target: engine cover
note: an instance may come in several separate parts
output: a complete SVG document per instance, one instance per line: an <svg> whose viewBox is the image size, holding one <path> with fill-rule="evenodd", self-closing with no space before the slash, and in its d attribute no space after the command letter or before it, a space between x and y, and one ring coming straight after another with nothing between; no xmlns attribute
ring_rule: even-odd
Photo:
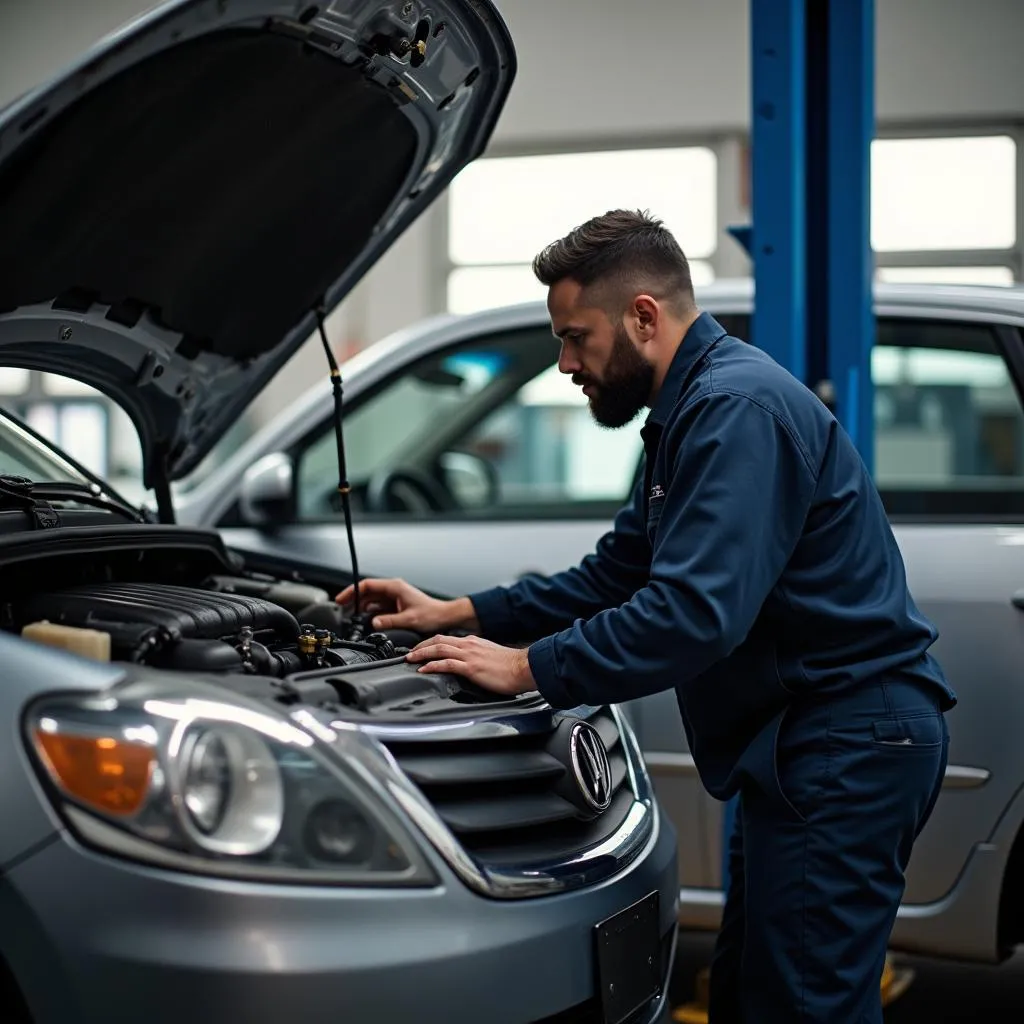
<svg viewBox="0 0 1024 1024"><path fill-rule="evenodd" d="M261 598L232 593L218 593L195 588L146 583L104 583L79 586L62 591L32 595L21 608L23 622L42 620L101 630L112 624L154 626L169 640L219 640L235 637L246 626L256 635L271 634L279 642L293 642L300 631L296 619L285 609Z"/></svg>

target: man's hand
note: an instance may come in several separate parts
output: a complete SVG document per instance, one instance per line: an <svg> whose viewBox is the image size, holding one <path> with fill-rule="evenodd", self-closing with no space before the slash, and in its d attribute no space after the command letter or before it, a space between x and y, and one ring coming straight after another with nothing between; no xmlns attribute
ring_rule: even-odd
<svg viewBox="0 0 1024 1024"><path fill-rule="evenodd" d="M480 628L471 600L465 597L447 601L432 598L402 579L366 579L360 581L360 609L375 614L372 623L373 629L406 629L425 634L444 629L464 629L472 631ZM336 595L335 601L344 607L354 602L354 586L350 585Z"/></svg>
<svg viewBox="0 0 1024 1024"><path fill-rule="evenodd" d="M407 657L407 661L421 665L418 671L457 674L484 688L503 695L515 695L536 690L536 684L531 673L526 650L501 646L476 636L464 637L436 636L419 644Z"/></svg>

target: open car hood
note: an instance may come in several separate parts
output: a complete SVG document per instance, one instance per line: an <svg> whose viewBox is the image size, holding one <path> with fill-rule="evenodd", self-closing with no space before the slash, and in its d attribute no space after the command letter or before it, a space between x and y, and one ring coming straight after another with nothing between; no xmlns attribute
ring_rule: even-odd
<svg viewBox="0 0 1024 1024"><path fill-rule="evenodd" d="M0 112L0 363L74 376L109 395L124 407L140 432L146 487L163 486L190 471L316 326L317 308L327 314L461 169L485 148L515 75L515 55L506 27L488 0L340 0L317 4L263 0L181 0L161 6L102 42L62 76Z"/></svg>

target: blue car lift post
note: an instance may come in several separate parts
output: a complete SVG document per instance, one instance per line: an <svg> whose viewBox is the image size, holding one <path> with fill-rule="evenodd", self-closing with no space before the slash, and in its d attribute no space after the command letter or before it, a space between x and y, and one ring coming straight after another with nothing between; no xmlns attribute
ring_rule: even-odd
<svg viewBox="0 0 1024 1024"><path fill-rule="evenodd" d="M752 226L729 229L752 259L757 294L750 339L811 388L830 406L857 446L869 470L873 463L873 404L870 364L874 335L872 291L873 259L870 238L870 152L874 131L874 0L750 0L751 48ZM706 1021L707 973L698 978L696 1001L674 1012L677 1022ZM736 800L724 806L722 842L722 891L729 883L728 841L735 823ZM882 999L889 1002L910 980L887 965Z"/></svg>

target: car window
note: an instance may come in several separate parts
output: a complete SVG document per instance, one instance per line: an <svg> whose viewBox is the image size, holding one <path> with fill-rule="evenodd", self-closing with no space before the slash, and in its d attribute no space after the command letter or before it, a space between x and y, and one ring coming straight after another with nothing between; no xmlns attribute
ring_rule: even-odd
<svg viewBox="0 0 1024 1024"><path fill-rule="evenodd" d="M872 354L875 418L875 478L890 515L994 516L1024 512L1024 414L994 326L961 322L883 318L878 321L876 346Z"/></svg>
<svg viewBox="0 0 1024 1024"><path fill-rule="evenodd" d="M903 317L880 317L871 362L874 391L874 476L887 511L893 517L995 517L1024 515L1024 413L994 325L964 321ZM748 319L732 318L729 330L750 341Z"/></svg>
<svg viewBox="0 0 1024 1024"><path fill-rule="evenodd" d="M356 515L378 518L512 518L609 516L627 497L641 450L639 431L643 417L619 431L607 431L594 424L583 396L556 367L558 344L548 331L529 330L478 339L405 368L352 408L345 418L346 455ZM337 463L333 430L325 422L298 452L297 509L301 520L337 519Z"/></svg>

